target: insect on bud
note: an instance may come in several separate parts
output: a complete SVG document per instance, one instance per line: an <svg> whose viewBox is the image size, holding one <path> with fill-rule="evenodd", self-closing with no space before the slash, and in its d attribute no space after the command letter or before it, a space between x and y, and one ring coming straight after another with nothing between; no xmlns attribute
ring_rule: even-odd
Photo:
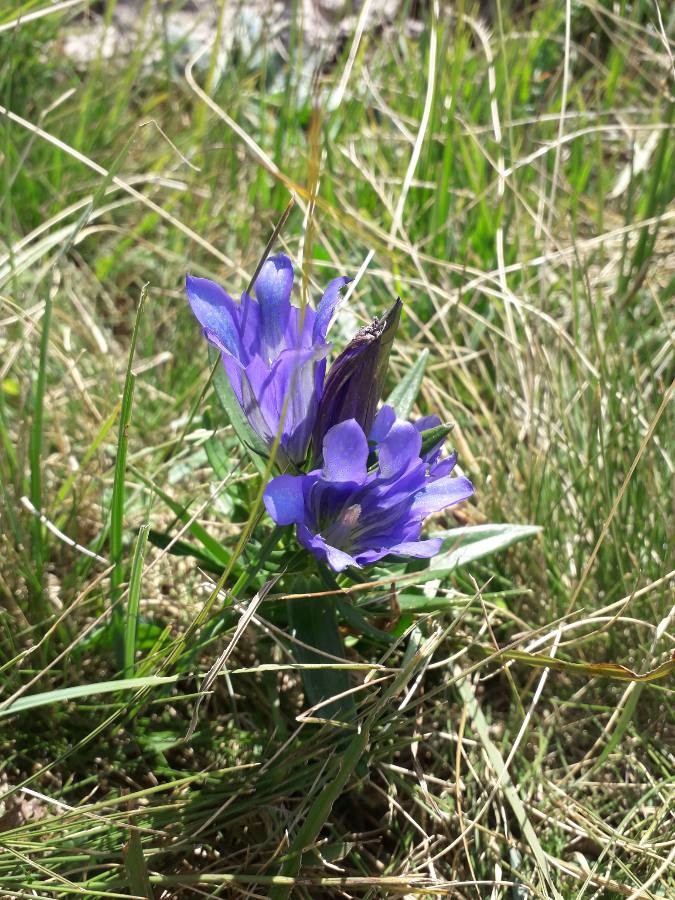
<svg viewBox="0 0 675 900"><path fill-rule="evenodd" d="M320 403L313 435L314 457L318 458L321 453L323 437L330 428L348 419L354 419L361 427L365 434L369 433L383 389L392 345L398 327L402 304L398 298L386 314L360 330L340 355L334 361L329 371Z"/></svg>

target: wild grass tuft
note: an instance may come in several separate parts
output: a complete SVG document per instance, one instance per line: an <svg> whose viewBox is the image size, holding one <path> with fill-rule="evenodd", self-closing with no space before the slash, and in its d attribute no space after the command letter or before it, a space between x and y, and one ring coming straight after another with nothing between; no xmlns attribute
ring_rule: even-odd
<svg viewBox="0 0 675 900"><path fill-rule="evenodd" d="M227 3L209 37L223 38L224 56L204 44L201 7L181 37L166 24L181 3L143 6L120 51L108 57L103 38L86 64L65 54L75 36L118 19L119 4L23 3L0 9L0 736L0 893L4 897L386 897L667 897L675 892L672 674L672 482L673 270L672 15L662 3L404 4L395 17L361 29L357 21L314 50L299 8L285 30L268 21L246 36L243 13L230 28ZM477 486L476 501L434 529L504 523L542 526L539 534L497 556L472 551L397 587L363 582L343 608L357 728L340 729L307 709L293 638L279 624L280 595L260 596L260 559L278 563L277 536L267 522L250 531L261 485L209 384L211 366L182 294L185 270L218 279L234 294L245 288L291 197L296 201L276 243L300 263L310 297L330 277L367 267L334 333L337 345L399 293L406 309L390 373L390 390L426 366L417 408L451 422L461 464ZM225 652L226 666L202 696L203 679Z"/></svg>

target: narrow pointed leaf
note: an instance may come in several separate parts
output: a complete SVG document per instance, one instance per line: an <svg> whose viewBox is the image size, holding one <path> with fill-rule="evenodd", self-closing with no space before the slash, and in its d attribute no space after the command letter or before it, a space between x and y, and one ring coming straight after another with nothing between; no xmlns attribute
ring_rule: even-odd
<svg viewBox="0 0 675 900"><path fill-rule="evenodd" d="M422 432L422 441L420 455L423 456L427 453L438 443L446 438L454 428L454 423L449 423L440 425Z"/></svg>
<svg viewBox="0 0 675 900"><path fill-rule="evenodd" d="M429 355L429 351L425 348L419 355L412 366L392 391L387 399L386 404L393 407L398 417L405 420L409 418L417 398L426 367Z"/></svg>

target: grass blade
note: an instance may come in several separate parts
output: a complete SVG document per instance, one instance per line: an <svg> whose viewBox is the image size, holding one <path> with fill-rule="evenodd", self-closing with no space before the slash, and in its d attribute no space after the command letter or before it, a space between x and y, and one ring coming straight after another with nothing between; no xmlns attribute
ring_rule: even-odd
<svg viewBox="0 0 675 900"><path fill-rule="evenodd" d="M0 719L41 707L96 695L148 688L176 683L180 675L161 676L153 675L151 676L130 678L72 686L20 697L8 706L0 707Z"/></svg>
<svg viewBox="0 0 675 900"><path fill-rule="evenodd" d="M154 895L150 881L139 832L135 829L131 829L129 839L124 851L124 859L130 890L133 895L145 898L149 900L154 900Z"/></svg>
<svg viewBox="0 0 675 900"><path fill-rule="evenodd" d="M132 561L126 612L124 647L124 678L134 677L135 669L136 637L137 633L144 555L150 524L144 523L139 530Z"/></svg>
<svg viewBox="0 0 675 900"><path fill-rule="evenodd" d="M142 289L131 338L122 400L110 516L110 554L113 565L110 588L111 622L114 652L118 669L123 670L125 665L124 652L124 617L120 602L124 577L123 546L126 465L128 446L128 431L132 413L135 376L132 369L133 361L144 304L148 293L147 283Z"/></svg>
<svg viewBox="0 0 675 900"><path fill-rule="evenodd" d="M41 330L38 365L33 404L33 416L31 426L29 448L30 472L30 499L35 509L42 510L42 458L45 391L48 352L54 297L58 286L54 276L47 292ZM37 517L32 523L32 544L36 578L41 584L44 564L43 526ZM40 597L40 606L44 602Z"/></svg>

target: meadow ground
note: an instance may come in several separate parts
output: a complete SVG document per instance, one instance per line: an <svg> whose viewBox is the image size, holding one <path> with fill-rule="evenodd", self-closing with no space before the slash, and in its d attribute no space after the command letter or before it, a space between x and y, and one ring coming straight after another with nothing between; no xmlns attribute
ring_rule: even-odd
<svg viewBox="0 0 675 900"><path fill-rule="evenodd" d="M406 4L388 21L311 29L296 3L286 24L238 14L225 2L211 24L192 6L178 27L171 13L182 4L137 3L113 53L98 24L122 21L114 3L73 2L4 0L0 13L0 897L434 897L649 898L675 895L674 719L672 697L672 435L674 196L672 10L657 2L619 2ZM309 720L290 638L275 618L283 600L273 593L239 633L237 621L255 592L258 531L241 547L259 491L259 475L238 446L210 384L207 352L182 292L187 269L243 291L292 196L297 200L274 246L290 254L312 299L331 276L365 270L334 331L337 346L399 294L405 309L389 372L390 389L429 351L417 409L452 421L462 468L476 484L476 498L429 528L504 523L542 526L538 534L432 580L424 569L404 586L364 586L343 603L343 633L358 692L356 729ZM203 621L217 573L230 566L249 574L239 605L218 597ZM227 646L231 653L189 740L185 738L203 677ZM101 558L88 557L55 534L54 527Z"/></svg>

